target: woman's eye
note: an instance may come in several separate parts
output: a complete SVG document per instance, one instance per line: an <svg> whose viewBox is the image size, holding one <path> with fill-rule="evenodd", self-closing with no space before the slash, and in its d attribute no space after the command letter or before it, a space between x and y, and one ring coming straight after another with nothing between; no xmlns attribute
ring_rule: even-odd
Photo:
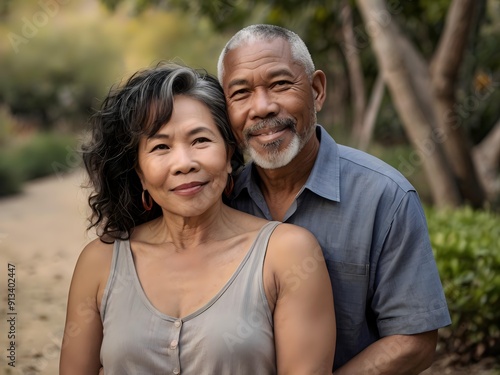
<svg viewBox="0 0 500 375"><path fill-rule="evenodd" d="M195 144L199 143L203 143L210 142L210 139L204 137L200 137L200 138L195 139L193 143Z"/></svg>
<svg viewBox="0 0 500 375"><path fill-rule="evenodd" d="M170 148L167 145L163 144L159 144L155 146L154 146L151 151L162 150L167 150Z"/></svg>

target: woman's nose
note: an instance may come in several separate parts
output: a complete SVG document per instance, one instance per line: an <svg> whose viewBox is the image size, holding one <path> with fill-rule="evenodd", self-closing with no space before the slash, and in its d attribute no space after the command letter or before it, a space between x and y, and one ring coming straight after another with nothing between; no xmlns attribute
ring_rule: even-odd
<svg viewBox="0 0 500 375"><path fill-rule="evenodd" d="M174 151L172 156L174 161L173 163L172 172L174 174L184 174L193 171L197 170L198 164L195 159L193 154L189 147L178 147L172 151Z"/></svg>

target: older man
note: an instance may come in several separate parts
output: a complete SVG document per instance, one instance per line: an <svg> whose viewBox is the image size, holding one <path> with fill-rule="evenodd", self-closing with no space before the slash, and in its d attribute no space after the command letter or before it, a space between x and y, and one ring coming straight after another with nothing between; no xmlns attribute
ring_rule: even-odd
<svg viewBox="0 0 500 375"><path fill-rule="evenodd" d="M294 32L271 25L252 25L238 32L226 45L219 59L218 74L225 93L231 123L240 146L253 160L239 173L231 201L234 207L261 217L301 225L315 234L321 245L329 270L334 295L338 334L334 368L335 374L412 374L420 372L432 364L437 338L437 329L450 324L450 318L429 240L425 218L416 190L399 172L372 156L336 143L322 127L316 124L316 112L321 110L326 96L326 76L321 70L316 70L306 46ZM300 283L314 268L305 264L290 270L290 282Z"/></svg>

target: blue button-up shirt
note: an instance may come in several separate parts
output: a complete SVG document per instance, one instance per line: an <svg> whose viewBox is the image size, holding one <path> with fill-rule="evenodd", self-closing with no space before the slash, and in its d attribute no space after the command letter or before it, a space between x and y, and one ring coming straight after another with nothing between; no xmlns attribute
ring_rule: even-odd
<svg viewBox="0 0 500 375"><path fill-rule="evenodd" d="M284 222L295 224L306 228L315 235L322 248L330 276L334 295L337 324L337 340L335 360L336 369L381 337L396 334L415 334L437 329L451 323L448 309L430 244L425 217L417 193L410 183L395 169L378 159L360 151L337 144L319 124L316 131L320 146L314 166L308 179L285 215ZM248 164L237 177L231 203L237 209L271 220L271 215L258 183L258 176L252 164Z"/></svg>

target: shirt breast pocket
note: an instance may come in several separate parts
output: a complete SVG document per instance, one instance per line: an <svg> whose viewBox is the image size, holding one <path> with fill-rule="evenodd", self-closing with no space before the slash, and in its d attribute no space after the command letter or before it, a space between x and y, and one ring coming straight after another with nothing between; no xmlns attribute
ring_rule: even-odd
<svg viewBox="0 0 500 375"><path fill-rule="evenodd" d="M366 320L365 314L366 312L367 296L369 280L369 264L358 264L335 261L326 259L326 263L330 276L333 292L335 307L337 326L338 331L359 331L362 327Z"/></svg>

